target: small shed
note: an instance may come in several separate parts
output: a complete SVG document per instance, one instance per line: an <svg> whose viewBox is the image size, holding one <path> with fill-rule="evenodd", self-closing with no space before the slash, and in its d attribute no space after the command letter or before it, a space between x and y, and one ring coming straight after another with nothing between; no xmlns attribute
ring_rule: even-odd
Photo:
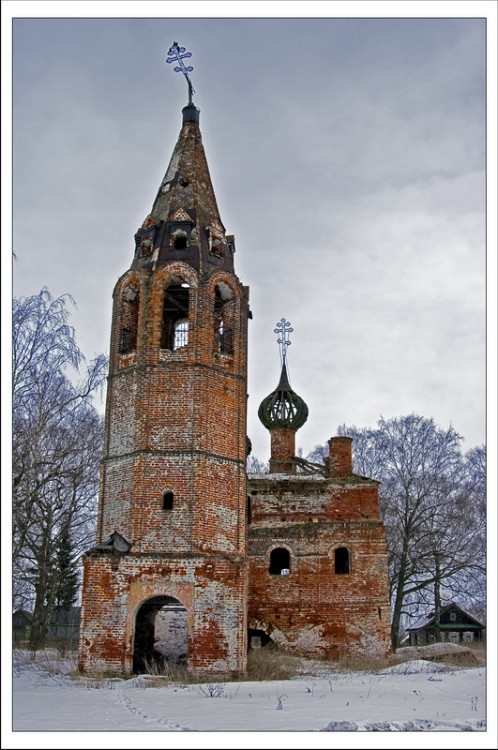
<svg viewBox="0 0 498 750"><path fill-rule="evenodd" d="M476 618L461 608L458 604L452 602L441 608L439 629L441 642L449 641L459 643L465 643L481 641L484 639L484 633L486 626ZM420 617L411 627L407 628L410 646L416 646L427 645L436 642L436 635L435 612L433 611L427 615Z"/></svg>
<svg viewBox="0 0 498 750"><path fill-rule="evenodd" d="M13 641L22 641L29 638L32 621L32 613L23 609L18 609L13 614Z"/></svg>

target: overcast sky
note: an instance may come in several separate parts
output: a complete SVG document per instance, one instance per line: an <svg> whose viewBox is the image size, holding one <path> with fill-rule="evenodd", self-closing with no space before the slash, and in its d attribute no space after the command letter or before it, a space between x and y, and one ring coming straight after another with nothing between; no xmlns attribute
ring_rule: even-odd
<svg viewBox="0 0 498 750"><path fill-rule="evenodd" d="M206 154L223 224L236 241L236 273L249 288L253 318L250 322L248 430L256 457L269 459L270 437L256 416L260 401L278 385L280 362L274 327L283 316L294 327L288 357L291 386L308 403L310 416L295 441L305 454L337 433L339 424L374 427L378 419L417 413L463 435L465 451L486 441L486 19L477 17L383 18L381 4L369 3L371 18L334 18L334 3L303 4L324 9L313 17L157 18L170 8L201 6L200 17L217 3L132 3L146 18L16 18L13 23L13 236L14 242L13 293L17 296L33 295L46 285L54 296L70 293L78 305L70 318L87 359L109 349L112 287L133 260L134 234L150 210L181 128L181 110L187 101L187 82L164 61L173 40L191 50L192 79ZM64 15L68 6L82 6L81 15L128 13L127 3L6 3L13 6L37 5L37 15ZM393 11L409 3L390 3ZM239 3L222 4L228 12Z"/></svg>

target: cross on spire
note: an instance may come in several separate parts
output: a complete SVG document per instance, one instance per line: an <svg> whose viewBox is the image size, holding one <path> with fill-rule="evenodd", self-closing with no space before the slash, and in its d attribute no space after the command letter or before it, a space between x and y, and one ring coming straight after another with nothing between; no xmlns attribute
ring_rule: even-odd
<svg viewBox="0 0 498 750"><path fill-rule="evenodd" d="M277 341L279 348L282 365L286 364L287 347L291 345L290 334L294 331L290 323L283 317L276 325L274 331L278 336Z"/></svg>
<svg viewBox="0 0 498 750"><path fill-rule="evenodd" d="M183 73L188 83L189 99L189 104L192 104L192 95L195 91L193 87L188 74L193 71L193 66L186 66L183 60L192 56L192 52L187 52L185 47L180 47L175 40L171 46L168 52L169 57L165 58L167 63L171 63L175 62L179 64L174 69L174 71Z"/></svg>

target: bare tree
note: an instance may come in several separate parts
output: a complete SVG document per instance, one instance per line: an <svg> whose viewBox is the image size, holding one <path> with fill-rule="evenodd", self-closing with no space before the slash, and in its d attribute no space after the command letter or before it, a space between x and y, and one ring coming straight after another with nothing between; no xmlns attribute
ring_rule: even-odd
<svg viewBox="0 0 498 750"><path fill-rule="evenodd" d="M34 649L43 642L61 583L61 567L57 562L61 538L70 543L74 562L88 545L94 533L95 507L102 436L102 419L92 401L92 396L101 388L108 363L104 356L98 357L79 375L85 364L84 358L76 343L74 329L68 325L67 303L73 301L67 294L54 300L47 289L42 289L38 295L14 300L13 315L13 562L14 594L24 606L29 599L34 605L31 645Z"/></svg>
<svg viewBox="0 0 498 750"><path fill-rule="evenodd" d="M246 462L247 469L247 473L252 474L267 474L269 470L269 464L252 455L249 455Z"/></svg>
<svg viewBox="0 0 498 750"><path fill-rule="evenodd" d="M469 460L476 473L485 474L485 456L478 452L465 461L460 449L461 437L450 427L447 431L437 427L431 419L412 415L388 420L380 419L375 429L362 429L341 425L339 433L353 438L353 460L356 473L381 481L380 493L381 511L386 529L392 614L391 636L393 650L398 646L404 615L420 614L420 604L430 602L436 611L440 610L443 594L446 599L450 591L470 592L473 583L484 576L482 536L484 524L485 483L480 485L479 500L471 499L470 487L476 495L476 485L469 475ZM325 452L318 445L310 456L316 458Z"/></svg>

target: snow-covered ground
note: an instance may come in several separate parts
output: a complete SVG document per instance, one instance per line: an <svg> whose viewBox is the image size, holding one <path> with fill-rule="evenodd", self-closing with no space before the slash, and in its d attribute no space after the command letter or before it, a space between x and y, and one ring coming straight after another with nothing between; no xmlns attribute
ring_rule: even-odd
<svg viewBox="0 0 498 750"><path fill-rule="evenodd" d="M16 652L13 662L11 731L6 734L5 713L2 732L10 744L2 744L2 748L75 747L154 747L163 743L171 747L298 747L358 747L373 746L392 747L428 747L429 743L420 739L422 730L450 734L451 742L445 746L442 733L434 741L438 747L497 747L490 735L487 719L486 671L484 667L462 668L417 658L378 671L339 673L322 665L314 673L290 680L262 682L214 682L210 684L159 684L158 679L145 674L131 679L88 679L68 675L75 663L57 658L39 658L33 663L26 652ZM195 733L165 741L143 734L151 732ZM263 744L264 737L253 733L271 733L268 744ZM303 740L301 732L316 733ZM328 732L339 732L341 737L331 737ZM373 734L368 737L365 733L382 733L382 739ZM492 705L491 712L495 718L496 707Z"/></svg>

